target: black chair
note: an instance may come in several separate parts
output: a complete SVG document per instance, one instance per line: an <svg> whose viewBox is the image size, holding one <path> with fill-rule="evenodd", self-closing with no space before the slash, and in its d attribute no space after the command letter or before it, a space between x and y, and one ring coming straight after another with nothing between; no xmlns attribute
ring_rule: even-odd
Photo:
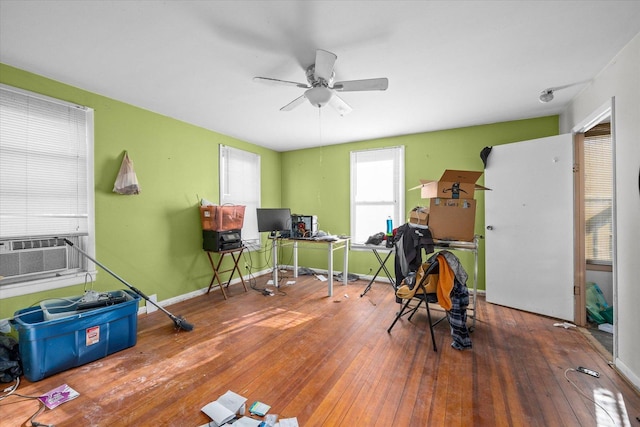
<svg viewBox="0 0 640 427"><path fill-rule="evenodd" d="M433 323L429 304L438 303L438 299L436 291L431 289L427 290L427 285L430 275L437 275L439 271L437 258L433 257L432 262L428 263L423 263L416 274L416 282L412 288L406 285L399 286L396 292L396 296L404 300L404 304L387 331L389 333L400 318L405 315L409 315L408 319L409 321L424 302L426 308L427 316L433 345L433 349L437 352L437 348L433 328L443 320L447 319L447 314L445 311L445 317L440 318ZM417 305L410 306L411 302L417 300Z"/></svg>

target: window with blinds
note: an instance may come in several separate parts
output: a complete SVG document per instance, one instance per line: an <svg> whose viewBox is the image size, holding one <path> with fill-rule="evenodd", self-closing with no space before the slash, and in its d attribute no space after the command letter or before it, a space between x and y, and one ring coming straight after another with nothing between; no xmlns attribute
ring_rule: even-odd
<svg viewBox="0 0 640 427"><path fill-rule="evenodd" d="M219 175L220 195L220 204L236 204L245 206L245 213L242 231L242 240L247 244L259 244L259 238L256 209L260 206L260 155L224 145L220 145L219 157L220 161Z"/></svg>
<svg viewBox="0 0 640 427"><path fill-rule="evenodd" d="M92 166L93 114L91 109L2 85L0 89L0 277L0 285L25 282L77 273L85 263L63 241L67 237L86 250L93 230L93 171Z"/></svg>
<svg viewBox="0 0 640 427"><path fill-rule="evenodd" d="M585 228L586 238L585 242L586 258L588 264L612 265L613 230L612 225L613 163L610 123L603 123L594 127L585 133L584 144L585 206Z"/></svg>

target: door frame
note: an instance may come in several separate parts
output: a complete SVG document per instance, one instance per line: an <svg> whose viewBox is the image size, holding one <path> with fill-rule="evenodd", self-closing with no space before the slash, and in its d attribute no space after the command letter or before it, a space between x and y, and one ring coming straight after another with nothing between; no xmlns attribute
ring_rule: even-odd
<svg viewBox="0 0 640 427"><path fill-rule="evenodd" d="M613 243L612 266L613 306L617 306L617 258L616 254L617 240L616 209L615 146L615 98L613 97L572 128L574 139L574 208L575 216L574 251L575 255L574 262L574 274L575 280L574 287L575 307L574 319L575 323L581 326L586 326L586 286L585 231L584 204L584 177L583 158L584 154L583 147L584 133L599 123L608 118L611 124L612 164L613 175L612 180L612 217ZM613 351L614 361L617 353L617 323L614 318Z"/></svg>
<svg viewBox="0 0 640 427"><path fill-rule="evenodd" d="M585 176L583 164L584 154L584 133L586 129L573 133L574 168L573 166L574 178L574 288L574 323L580 326L586 326L586 238L584 230L586 226L585 213L584 180Z"/></svg>

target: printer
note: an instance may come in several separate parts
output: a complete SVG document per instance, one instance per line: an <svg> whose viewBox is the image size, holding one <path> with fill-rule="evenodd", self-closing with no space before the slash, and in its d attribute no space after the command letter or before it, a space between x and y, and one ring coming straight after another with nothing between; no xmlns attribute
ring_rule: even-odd
<svg viewBox="0 0 640 427"><path fill-rule="evenodd" d="M235 229L233 230L221 231L207 230L203 230L203 250L213 252L217 252L234 249L242 247L241 233L241 229Z"/></svg>

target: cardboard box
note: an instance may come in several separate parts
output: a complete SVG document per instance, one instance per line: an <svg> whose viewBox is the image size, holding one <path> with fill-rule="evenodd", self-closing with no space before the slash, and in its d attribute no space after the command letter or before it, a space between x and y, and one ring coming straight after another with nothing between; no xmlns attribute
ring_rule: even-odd
<svg viewBox="0 0 640 427"><path fill-rule="evenodd" d="M476 199L460 199L438 198L432 198L430 202L429 213L429 220L428 224L433 238L441 240L469 241L473 241L474 237L476 203Z"/></svg>
<svg viewBox="0 0 640 427"><path fill-rule="evenodd" d="M475 183L484 172L476 171L446 170L438 181L428 180L420 180L420 185L411 189L421 189L421 198L428 198L469 199L474 198L474 194L476 190L487 190L487 188Z"/></svg>
<svg viewBox="0 0 640 427"><path fill-rule="evenodd" d="M424 207L416 207L410 212L409 217L409 223L417 225L421 225L426 226L428 225L429 216L429 212L428 208Z"/></svg>

